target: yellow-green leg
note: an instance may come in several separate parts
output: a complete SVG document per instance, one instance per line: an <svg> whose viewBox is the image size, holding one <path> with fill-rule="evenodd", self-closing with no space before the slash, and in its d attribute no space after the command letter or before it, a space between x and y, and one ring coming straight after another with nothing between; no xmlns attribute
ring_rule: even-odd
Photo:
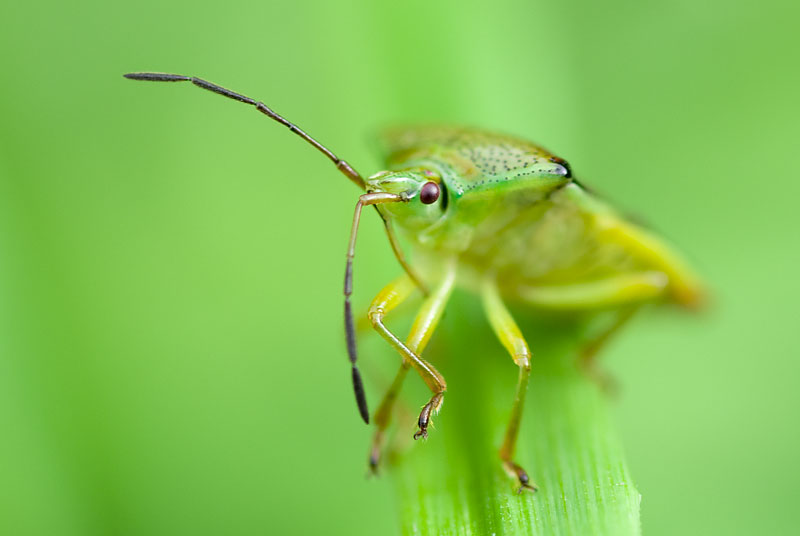
<svg viewBox="0 0 800 536"><path fill-rule="evenodd" d="M587 282L562 285L521 287L516 291L522 300L541 308L563 311L586 311L592 309L603 309L628 306L659 298L665 294L669 281L666 274L656 271L634 272Z"/></svg>
<svg viewBox="0 0 800 536"><path fill-rule="evenodd" d="M630 306L614 311L615 317L611 324L584 345L581 350L578 357L578 365L583 373L596 383L605 393L613 396L619 391L618 384L614 377L598 366L596 357L601 348L605 346L612 336L618 332L630 319L639 308L635 306Z"/></svg>
<svg viewBox="0 0 800 536"><path fill-rule="evenodd" d="M377 474L384 446L385 434L391 422L391 417L394 404L398 396L410 366L406 361L403 361L392 383L387 391L374 415L373 420L375 424L375 432L374 432L369 455L369 464L370 470L373 474Z"/></svg>
<svg viewBox="0 0 800 536"><path fill-rule="evenodd" d="M520 485L518 493L524 490L536 491L537 487L530 479L526 471L512 459L514 454L531 370L531 352L518 327L511 315L501 300L496 283L492 280L488 280L483 285L482 294L484 307L490 323L500 341L512 357L519 368L519 376L510 418L499 454L506 472L513 478L517 479Z"/></svg>
<svg viewBox="0 0 800 536"><path fill-rule="evenodd" d="M562 311L613 310L616 316L610 326L585 345L578 359L578 364L586 375L593 380L605 391L612 394L616 391L616 385L612 377L597 367L595 356L603 345L630 319L642 303L653 301L666 296L669 288L669 279L666 273L655 271L644 271L627 273L587 282L564 285L525 287L518 289L518 295L527 302L540 308Z"/></svg>
<svg viewBox="0 0 800 536"><path fill-rule="evenodd" d="M414 368L432 391L433 395L428 403L423 407L418 420L419 429L413 438L426 437L431 415L440 409L446 387L446 382L439 372L428 362L419 357L441 318L455 281L455 270L449 270L439 284L424 302L416 317L405 345L383 323L386 314L406 299L414 288L414 283L408 276L404 276L387 285L374 299L369 310L369 318L377 332L403 356L403 362L393 382L384 397L374 416L376 430L370 453L370 466L374 471L379 463L384 434L390 422L392 408L409 368Z"/></svg>

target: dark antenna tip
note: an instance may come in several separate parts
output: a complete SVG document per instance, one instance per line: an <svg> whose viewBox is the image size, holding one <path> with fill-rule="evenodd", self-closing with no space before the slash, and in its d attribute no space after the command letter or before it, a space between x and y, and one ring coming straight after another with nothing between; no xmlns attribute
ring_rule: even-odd
<svg viewBox="0 0 800 536"><path fill-rule="evenodd" d="M288 128L294 133L321 152L336 165L337 169L363 190L367 189L363 177L345 161L339 158L326 147L322 145L300 128L283 117L261 102L199 78L176 74L149 72L134 72L123 74L125 78L134 80L162 82L175 82L188 81L196 86L243 103L254 106L258 111Z"/></svg>
<svg viewBox="0 0 800 536"><path fill-rule="evenodd" d="M123 75L125 78L134 80L155 81L164 81L168 82L173 81L186 81L191 80L191 77L180 75L164 73L140 72L136 72L134 73L127 73Z"/></svg>
<svg viewBox="0 0 800 536"><path fill-rule="evenodd" d="M354 391L360 415L366 424L369 424L369 412L364 389L360 373L357 367L353 364L352 371L352 376Z"/></svg>
<svg viewBox="0 0 800 536"><path fill-rule="evenodd" d="M350 361L352 365L352 379L354 391L359 412L365 423L369 425L369 412L362 380L358 369L355 364L357 359L355 332L352 313L348 294L346 294L345 303L345 321L347 348ZM345 285L347 290L351 285L352 270L350 261L348 265Z"/></svg>

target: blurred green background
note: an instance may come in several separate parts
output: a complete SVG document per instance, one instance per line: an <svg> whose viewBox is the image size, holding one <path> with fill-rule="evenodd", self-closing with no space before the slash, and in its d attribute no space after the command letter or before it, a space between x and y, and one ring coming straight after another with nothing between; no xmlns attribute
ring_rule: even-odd
<svg viewBox="0 0 800 536"><path fill-rule="evenodd" d="M367 174L381 169L367 142L370 130L395 121L457 122L501 130L537 141L569 160L578 176L624 208L643 217L685 251L713 288L713 306L699 317L661 311L640 317L606 352L605 361L625 388L613 408L642 501L645 534L776 534L796 531L799 436L798 351L798 174L793 163L799 140L797 3L659 2L249 2L209 4L146 2L33 2L2 7L0 107L0 535L163 534L394 534L398 523L390 481L364 479L369 432L358 420L349 385L341 323L341 284L347 235L357 190L310 148L252 110L186 85L149 85L123 80L124 71L156 70L201 76L266 101ZM356 304L361 307L399 270L371 213L362 226L356 266ZM389 350L363 360L396 364Z"/></svg>

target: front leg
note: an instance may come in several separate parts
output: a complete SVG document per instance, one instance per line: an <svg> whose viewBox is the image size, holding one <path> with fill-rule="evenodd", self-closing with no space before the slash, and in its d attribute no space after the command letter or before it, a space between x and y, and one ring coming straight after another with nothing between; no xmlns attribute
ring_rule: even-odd
<svg viewBox="0 0 800 536"><path fill-rule="evenodd" d="M374 300L369 311L369 317L375 330L403 357L402 367L375 415L377 429L370 462L373 467L377 465L380 442L383 432L388 425L391 408L405 376L405 369L413 367L432 391L433 395L420 414L418 421L419 430L415 433L414 438L426 437L431 416L440 408L446 388L446 382L439 372L429 363L419 356L433 333L443 313L455 282L455 269L449 268L444 275L443 279L424 302L414 322L405 345L384 324L385 315L408 295L413 287L411 280L406 276L400 278L383 289Z"/></svg>

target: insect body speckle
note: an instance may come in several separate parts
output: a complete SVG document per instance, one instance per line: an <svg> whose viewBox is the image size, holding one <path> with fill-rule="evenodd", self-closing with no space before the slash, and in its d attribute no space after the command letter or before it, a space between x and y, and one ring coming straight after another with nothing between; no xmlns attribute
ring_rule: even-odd
<svg viewBox="0 0 800 536"><path fill-rule="evenodd" d="M683 261L662 240L624 218L576 182L567 161L532 143L510 136L473 129L441 126L401 127L385 130L380 137L387 169L364 179L352 166L264 104L198 78L158 73L132 73L125 77L141 80L169 82L184 81L252 106L291 130L329 158L348 179L367 192L358 197L348 249L345 276L345 325L347 348L352 366L352 380L360 414L367 423L371 419L356 361L357 350L350 298L357 231L364 205L376 206L394 252L405 273L387 285L373 300L367 315L373 327L402 358L398 373L372 417L376 426L369 461L373 470L378 467L394 401L409 370L413 369L431 390L431 397L421 410L414 438L427 437L431 419L441 407L447 387L444 377L422 355L440 320L453 289L460 286L480 296L489 323L519 371L518 381L505 437L499 451L504 470L517 481L519 491L536 489L525 470L514 461L514 451L534 355L505 303L514 302L536 309L567 311L609 311L618 317L607 333L602 334L583 355L588 366L597 348L643 304L663 301L692 308L701 301L701 285ZM385 325L385 317L412 294L421 291L425 297L407 338L403 341ZM414 247L413 263L407 260L395 235L395 227L399 227Z"/></svg>

